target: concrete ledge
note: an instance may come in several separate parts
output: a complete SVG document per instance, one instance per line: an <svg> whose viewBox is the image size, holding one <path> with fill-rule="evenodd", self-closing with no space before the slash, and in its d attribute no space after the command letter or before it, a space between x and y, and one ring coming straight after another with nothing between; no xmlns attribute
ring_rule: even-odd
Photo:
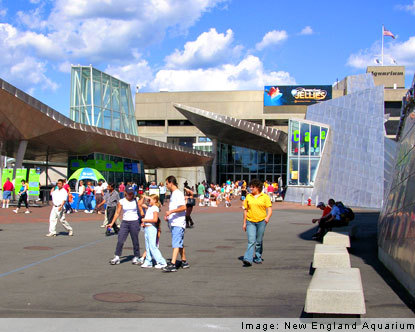
<svg viewBox="0 0 415 332"><path fill-rule="evenodd" d="M305 303L304 312L312 314L333 314L356 315L362 315L366 313L365 303L360 273L359 268L318 268L315 272L308 288Z"/></svg>
<svg viewBox="0 0 415 332"><path fill-rule="evenodd" d="M350 239L348 233L343 232L331 231L333 232L329 232L324 236L323 240L323 244L332 245L343 246L347 248L351 247L350 246Z"/></svg>
<svg viewBox="0 0 415 332"><path fill-rule="evenodd" d="M350 237L351 238L356 238L357 230L357 225L347 225L349 226L338 227L331 229L335 232L347 233Z"/></svg>
<svg viewBox="0 0 415 332"><path fill-rule="evenodd" d="M342 246L321 244L316 244L314 254L312 268L349 268L351 267L349 254L346 247Z"/></svg>

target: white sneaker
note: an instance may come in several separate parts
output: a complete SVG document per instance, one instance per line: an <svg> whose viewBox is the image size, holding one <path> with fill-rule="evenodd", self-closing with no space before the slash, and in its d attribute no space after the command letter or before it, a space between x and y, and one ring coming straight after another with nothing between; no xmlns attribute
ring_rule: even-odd
<svg viewBox="0 0 415 332"><path fill-rule="evenodd" d="M31 212L27 210L26 212L25 210L25 214L30 214Z"/></svg>
<svg viewBox="0 0 415 332"><path fill-rule="evenodd" d="M155 265L154 268L159 269L161 269L167 266L167 264L161 264L159 263Z"/></svg>
<svg viewBox="0 0 415 332"><path fill-rule="evenodd" d="M103 224L99 227L104 228L108 225L104 224Z"/></svg>
<svg viewBox="0 0 415 332"><path fill-rule="evenodd" d="M16 209L12 211L17 214L18 212L18 210Z"/></svg>
<svg viewBox="0 0 415 332"><path fill-rule="evenodd" d="M145 264L144 262L141 266L141 268L151 268L154 266L151 264L149 264L145 262Z"/></svg>
<svg viewBox="0 0 415 332"><path fill-rule="evenodd" d="M74 232L73 234L73 230L69 230L68 235L69 236L73 236Z"/></svg>
<svg viewBox="0 0 415 332"><path fill-rule="evenodd" d="M88 210L84 210L84 213L89 213L89 211Z"/></svg>
<svg viewBox="0 0 415 332"><path fill-rule="evenodd" d="M144 257L140 257L139 260L140 264L143 264L145 260L145 258Z"/></svg>
<svg viewBox="0 0 415 332"><path fill-rule="evenodd" d="M5 207L5 205L2 205L3 210Z"/></svg>
<svg viewBox="0 0 415 332"><path fill-rule="evenodd" d="M74 212L77 213L79 211L75 209Z"/></svg>
<svg viewBox="0 0 415 332"><path fill-rule="evenodd" d="M56 233L51 233L51 232L47 234L46 233L46 237L55 237L56 235Z"/></svg>
<svg viewBox="0 0 415 332"><path fill-rule="evenodd" d="M112 265L116 265L120 264L120 260L119 256L116 256L116 254L112 260L111 259L109 263Z"/></svg>
<svg viewBox="0 0 415 332"><path fill-rule="evenodd" d="M71 214L71 211L68 211L67 214Z"/></svg>
<svg viewBox="0 0 415 332"><path fill-rule="evenodd" d="M6 206L7 210L9 207L8 203Z"/></svg>
<svg viewBox="0 0 415 332"><path fill-rule="evenodd" d="M138 257L134 257L132 260L132 264L137 265L141 264L140 263L140 259Z"/></svg>

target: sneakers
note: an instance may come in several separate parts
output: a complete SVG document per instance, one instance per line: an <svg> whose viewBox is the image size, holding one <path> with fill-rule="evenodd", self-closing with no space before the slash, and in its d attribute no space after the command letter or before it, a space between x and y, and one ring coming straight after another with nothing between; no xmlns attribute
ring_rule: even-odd
<svg viewBox="0 0 415 332"><path fill-rule="evenodd" d="M46 237L56 237L56 233L51 233L51 232L47 234L46 233Z"/></svg>
<svg viewBox="0 0 415 332"><path fill-rule="evenodd" d="M116 265L120 264L120 260L119 256L116 256L116 254L112 260L111 259L109 263L112 265Z"/></svg>
<svg viewBox="0 0 415 332"><path fill-rule="evenodd" d="M12 211L17 214L18 212L18 210L16 209Z"/></svg>
<svg viewBox="0 0 415 332"><path fill-rule="evenodd" d="M73 236L74 232L73 234L73 230L69 230L68 235L69 236Z"/></svg>
<svg viewBox="0 0 415 332"><path fill-rule="evenodd" d="M151 264L147 264L149 263L145 262L141 265L141 268L151 268L154 266Z"/></svg>
<svg viewBox="0 0 415 332"><path fill-rule="evenodd" d="M140 264L143 264L145 259L144 257L140 257L139 260Z"/></svg>
<svg viewBox="0 0 415 332"><path fill-rule="evenodd" d="M252 266L252 262L249 261L245 259L243 259L243 263L245 267L249 267Z"/></svg>
<svg viewBox="0 0 415 332"><path fill-rule="evenodd" d="M253 262L256 264L262 264L262 259L255 259Z"/></svg>
<svg viewBox="0 0 415 332"><path fill-rule="evenodd" d="M103 224L99 227L104 228L108 225L104 224Z"/></svg>
<svg viewBox="0 0 415 332"><path fill-rule="evenodd" d="M155 265L154 268L157 269L162 269L168 266L166 265L168 264L161 264L159 263Z"/></svg>
<svg viewBox="0 0 415 332"><path fill-rule="evenodd" d="M24 214L28 214L32 213L28 210L24 212L26 213ZM16 211L16 213L17 213L17 212Z"/></svg>
<svg viewBox="0 0 415 332"><path fill-rule="evenodd" d="M182 261L181 266L181 268L186 269L186 268L190 268L190 266L188 262L186 261Z"/></svg>
<svg viewBox="0 0 415 332"><path fill-rule="evenodd" d="M140 263L140 259L138 257L134 257L132 260L132 264L137 265L141 264Z"/></svg>
<svg viewBox="0 0 415 332"><path fill-rule="evenodd" d="M162 269L162 271L167 272L177 272L177 269L175 265L171 263L170 262L167 266Z"/></svg>

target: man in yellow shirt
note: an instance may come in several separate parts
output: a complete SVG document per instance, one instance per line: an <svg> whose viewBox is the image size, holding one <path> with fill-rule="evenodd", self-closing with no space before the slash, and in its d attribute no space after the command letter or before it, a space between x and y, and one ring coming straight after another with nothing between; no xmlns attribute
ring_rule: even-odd
<svg viewBox="0 0 415 332"><path fill-rule="evenodd" d="M272 204L268 195L262 192L263 183L260 180L254 179L250 183L251 194L248 194L243 203L244 207L243 230L247 233L248 239L248 244L247 249L244 255L243 262L244 266L251 266L253 262L257 264L262 264L263 238L266 226L268 223L272 214Z"/></svg>

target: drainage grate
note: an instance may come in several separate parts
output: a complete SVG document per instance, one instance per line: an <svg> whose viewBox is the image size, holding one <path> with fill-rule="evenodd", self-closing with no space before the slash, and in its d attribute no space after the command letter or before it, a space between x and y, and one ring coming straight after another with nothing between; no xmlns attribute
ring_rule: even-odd
<svg viewBox="0 0 415 332"><path fill-rule="evenodd" d="M120 303L138 302L142 302L144 299L144 297L140 295L132 293L112 292L106 292L108 293L103 293L95 294L93 297L95 300L103 302Z"/></svg>
<svg viewBox="0 0 415 332"><path fill-rule="evenodd" d="M50 250L54 249L52 247L42 246L27 246L29 247L24 247L24 249L31 250Z"/></svg>

